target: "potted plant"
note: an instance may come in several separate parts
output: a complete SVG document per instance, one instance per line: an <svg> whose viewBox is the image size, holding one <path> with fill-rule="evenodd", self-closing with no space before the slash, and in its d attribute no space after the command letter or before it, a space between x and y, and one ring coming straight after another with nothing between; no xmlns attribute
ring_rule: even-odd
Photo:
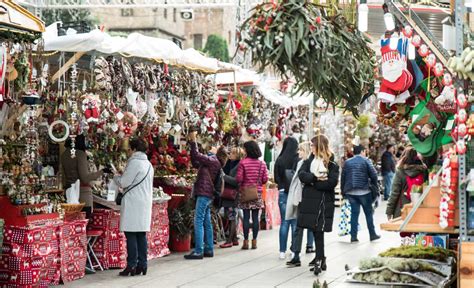
<svg viewBox="0 0 474 288"><path fill-rule="evenodd" d="M192 199L188 199L183 202L177 208L172 211L169 218L170 222L170 250L177 252L186 252L190 250L191 246L191 234L193 231L193 227L194 213Z"/></svg>

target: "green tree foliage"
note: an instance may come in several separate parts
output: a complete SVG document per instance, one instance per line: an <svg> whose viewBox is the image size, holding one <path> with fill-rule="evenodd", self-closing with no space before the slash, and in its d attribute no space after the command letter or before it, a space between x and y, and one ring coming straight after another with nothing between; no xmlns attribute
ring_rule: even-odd
<svg viewBox="0 0 474 288"><path fill-rule="evenodd" d="M209 35L204 49L203 51L209 56L217 59L224 62L229 62L229 57L228 46L226 40L222 37L218 35L212 34L213 35Z"/></svg>
<svg viewBox="0 0 474 288"><path fill-rule="evenodd" d="M42 12L42 20L45 22L46 26L58 21L62 21L64 23L84 21L87 25L91 27L95 24L95 20L91 15L90 11L86 9L44 9Z"/></svg>

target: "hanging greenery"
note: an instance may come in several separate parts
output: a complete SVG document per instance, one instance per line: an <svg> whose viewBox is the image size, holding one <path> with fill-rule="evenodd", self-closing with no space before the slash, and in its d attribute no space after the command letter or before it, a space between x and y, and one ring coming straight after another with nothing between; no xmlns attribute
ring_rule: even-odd
<svg viewBox="0 0 474 288"><path fill-rule="evenodd" d="M252 14L243 24L241 28L241 41L238 48L243 51L252 51L252 62L258 65L261 71L270 66L275 68L284 77L295 76L297 88L295 92L312 92L319 98L323 98L329 106L341 106L356 115L358 106L365 95L373 93L374 85L376 60L374 51L368 46L369 40L362 34L339 13L336 6L326 10L321 5L299 0L285 0L278 3L265 3L255 7Z"/></svg>

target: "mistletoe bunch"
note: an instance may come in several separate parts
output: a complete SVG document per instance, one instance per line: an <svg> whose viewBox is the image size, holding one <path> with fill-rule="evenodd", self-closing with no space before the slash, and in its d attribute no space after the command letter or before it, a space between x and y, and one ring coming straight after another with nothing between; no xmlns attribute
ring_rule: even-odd
<svg viewBox="0 0 474 288"><path fill-rule="evenodd" d="M273 2L261 4L254 8L253 13L243 24L241 28L241 36L242 40L239 44L239 49L245 52L250 50L252 54L252 60L262 71L269 66L274 66L285 78L292 75L296 78L297 92L312 92L318 97L323 98L328 105L343 106L357 116L357 108L365 96L372 93L374 89L375 68L376 64L375 54L368 45L369 40L341 15L328 16L322 6L305 1L295 0L285 0L278 3Z"/></svg>

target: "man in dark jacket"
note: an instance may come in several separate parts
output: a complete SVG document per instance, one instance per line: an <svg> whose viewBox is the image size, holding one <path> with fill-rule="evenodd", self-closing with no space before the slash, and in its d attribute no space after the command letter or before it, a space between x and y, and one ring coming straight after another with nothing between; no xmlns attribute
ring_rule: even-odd
<svg viewBox="0 0 474 288"><path fill-rule="evenodd" d="M343 196L349 200L351 205L351 242L358 242L357 234L358 230L358 220L360 212L360 205L363 208L366 218L371 242L380 238L380 236L376 234L373 220L372 197L369 185L371 180L373 184L377 184L377 173L371 162L366 157L366 153L365 148L361 145L354 147L354 154L355 156L346 161L342 170L341 179L341 187Z"/></svg>
<svg viewBox="0 0 474 288"><path fill-rule="evenodd" d="M384 200L387 201L390 195L393 178L395 174L395 161L394 157L395 147L391 144L387 145L386 150L383 154L381 160L381 167L384 184Z"/></svg>
<svg viewBox="0 0 474 288"><path fill-rule="evenodd" d="M196 205L194 219L195 249L191 254L183 256L188 260L201 259L204 257L213 257L213 230L210 211L214 196L215 189L214 184L227 160L227 153L224 147L221 147L217 150L216 155L207 156L199 152L196 140L196 132L192 132L188 137L191 150L191 161L194 167L198 169L197 177L193 187L193 193L196 200Z"/></svg>

